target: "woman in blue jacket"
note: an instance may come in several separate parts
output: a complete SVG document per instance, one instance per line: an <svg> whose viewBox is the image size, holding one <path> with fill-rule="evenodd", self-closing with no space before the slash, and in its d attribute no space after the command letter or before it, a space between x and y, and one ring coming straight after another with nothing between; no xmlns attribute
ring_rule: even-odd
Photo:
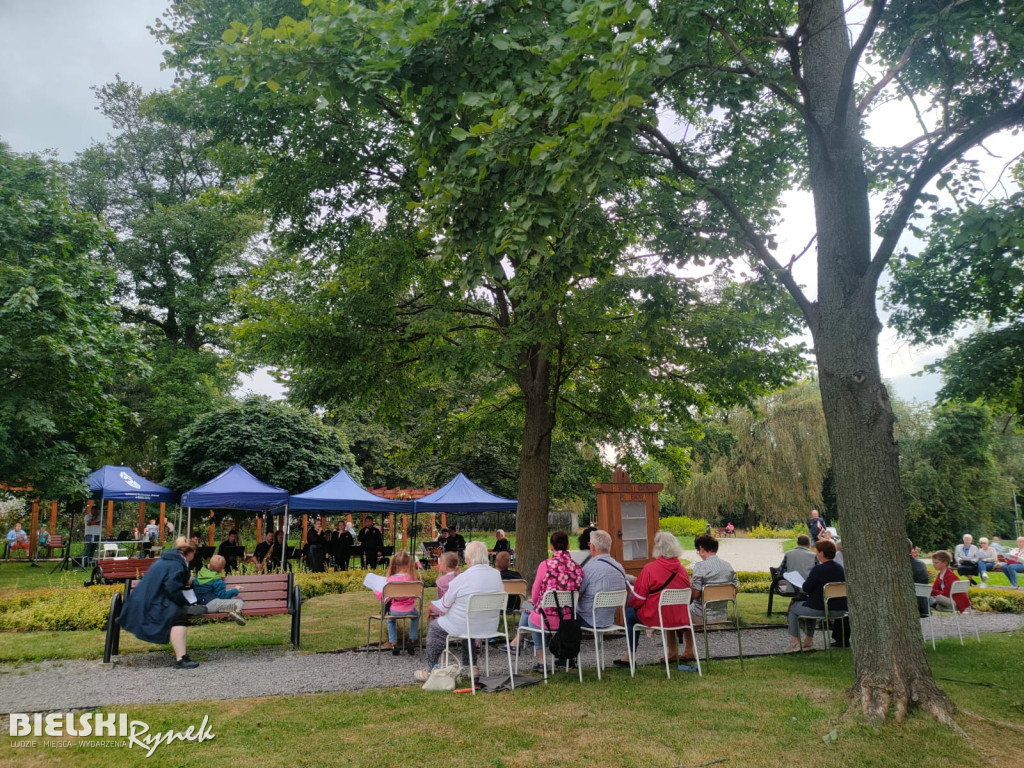
<svg viewBox="0 0 1024 768"><path fill-rule="evenodd" d="M197 667L199 663L190 660L186 653L187 627L187 615L205 612L205 606L191 606L183 592L189 585L190 577L189 564L195 553L194 545L184 537L177 537L174 549L165 552L130 593L118 620L123 628L141 640L157 644L170 643L175 655L174 669L191 669Z"/></svg>

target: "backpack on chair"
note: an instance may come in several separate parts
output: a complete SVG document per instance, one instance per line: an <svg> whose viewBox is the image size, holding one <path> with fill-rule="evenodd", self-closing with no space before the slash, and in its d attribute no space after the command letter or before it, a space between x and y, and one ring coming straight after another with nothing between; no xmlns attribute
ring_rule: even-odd
<svg viewBox="0 0 1024 768"><path fill-rule="evenodd" d="M560 662L565 662L577 658L580 654L582 638L582 625L576 616L575 605L571 606L571 618L563 618L562 609L558 601L557 591L555 597L556 608L559 614L560 623L549 641L548 647L555 658ZM546 614L542 611L545 624L547 624Z"/></svg>

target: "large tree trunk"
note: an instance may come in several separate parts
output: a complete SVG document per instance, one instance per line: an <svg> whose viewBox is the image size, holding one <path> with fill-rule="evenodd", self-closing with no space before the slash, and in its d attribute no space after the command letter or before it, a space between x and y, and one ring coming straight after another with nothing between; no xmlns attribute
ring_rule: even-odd
<svg viewBox="0 0 1024 768"><path fill-rule="evenodd" d="M520 464L520 477L516 534L517 570L531 582L537 567L548 555L547 520L549 502L549 482L552 433L556 419L551 382L551 365L542 348L534 348L522 357L518 377L518 383L524 395L526 404Z"/></svg>
<svg viewBox="0 0 1024 768"><path fill-rule="evenodd" d="M808 137L810 172L818 236L818 305L809 321L814 339L823 405L831 449L845 564L847 569L856 679L853 691L869 719L884 719L891 711L899 721L910 707L920 706L949 723L952 705L934 682L925 655L912 581L890 401L880 376L877 342L881 327L875 306L876 280L871 271L871 221L860 137L861 125L850 95L843 117L837 109L842 70L851 49L841 0L816 0L799 4L808 29L804 38L804 68L809 110Z"/></svg>

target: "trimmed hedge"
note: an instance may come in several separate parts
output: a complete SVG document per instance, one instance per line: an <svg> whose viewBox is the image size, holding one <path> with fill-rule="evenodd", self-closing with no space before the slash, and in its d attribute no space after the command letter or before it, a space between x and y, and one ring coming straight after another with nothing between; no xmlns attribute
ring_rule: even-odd
<svg viewBox="0 0 1024 768"><path fill-rule="evenodd" d="M82 587L63 589L56 588L31 590L0 599L0 630L15 631L67 631L105 629L111 597L123 589L118 584L86 589Z"/></svg>
<svg viewBox="0 0 1024 768"><path fill-rule="evenodd" d="M670 516L659 519L659 528L674 534L679 538L694 537L705 533L707 528L707 521L702 519L695 519L682 516Z"/></svg>

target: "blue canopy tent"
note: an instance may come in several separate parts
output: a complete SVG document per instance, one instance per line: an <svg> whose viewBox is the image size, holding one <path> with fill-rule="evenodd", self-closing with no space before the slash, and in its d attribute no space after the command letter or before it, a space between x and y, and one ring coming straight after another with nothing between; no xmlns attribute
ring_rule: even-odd
<svg viewBox="0 0 1024 768"><path fill-rule="evenodd" d="M152 482L140 476L130 467L106 465L88 475L86 479L93 499L101 502L108 501L143 501L168 502L173 501L176 495L171 489Z"/></svg>
<svg viewBox="0 0 1024 768"><path fill-rule="evenodd" d="M106 501L118 501L173 502L178 495L169 488L157 484L142 477L130 467L124 466L105 465L85 477L92 499L97 502L102 514ZM91 540L86 536L86 550L82 559L77 561L78 566L85 567L87 562L86 558L92 557L102 536Z"/></svg>
<svg viewBox="0 0 1024 768"><path fill-rule="evenodd" d="M290 506L292 510L339 512L390 513L401 514L414 512L413 502L391 500L376 495L366 490L352 479L345 470L341 469L337 474L314 488L291 497ZM393 546L397 537L397 532L393 531Z"/></svg>
<svg viewBox="0 0 1024 768"><path fill-rule="evenodd" d="M254 476L239 464L234 464L206 483L181 495L181 505L188 509L188 521L186 531L191 531L191 507L230 509L260 512L271 511L283 507L285 519L285 538L282 556L282 569L287 561L287 541L289 502L289 491L265 483Z"/></svg>
<svg viewBox="0 0 1024 768"><path fill-rule="evenodd" d="M414 501L414 522L417 513L422 512L432 513L463 514L498 511L517 511L518 505L517 500L500 497L482 489L471 481L462 473L458 473L451 481L433 493Z"/></svg>
<svg viewBox="0 0 1024 768"><path fill-rule="evenodd" d="M413 502L390 500L371 493L356 483L343 468L337 474L314 488L291 497L289 506L292 510L315 511L359 512L409 513L413 511Z"/></svg>

